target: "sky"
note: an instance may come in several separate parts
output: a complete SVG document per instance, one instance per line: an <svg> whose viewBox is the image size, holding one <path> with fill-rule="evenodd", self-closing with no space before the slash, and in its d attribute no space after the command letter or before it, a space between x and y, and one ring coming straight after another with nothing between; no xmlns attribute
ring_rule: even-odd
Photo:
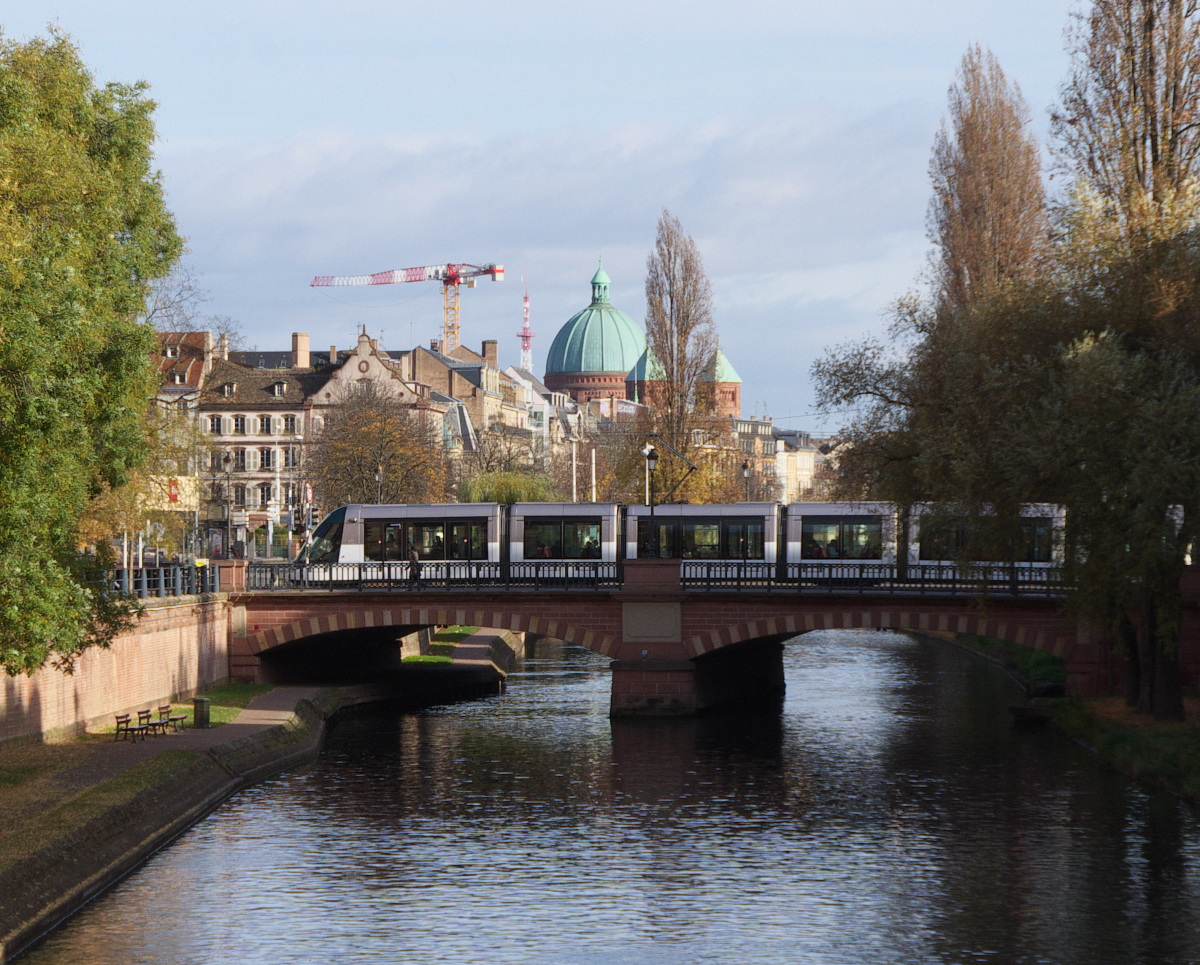
<svg viewBox="0 0 1200 965"><path fill-rule="evenodd" d="M51 22L72 36L98 82L147 80L157 103L158 155L170 206L188 243L187 264L211 295L204 311L238 320L251 347L288 350L292 331L307 331L314 348L351 346L362 326L387 349L427 343L441 333L441 293L436 283L333 290L308 287L317 274L357 274L451 262L504 264L507 280L461 291L461 337L467 346L498 338L501 367L519 362L523 275L529 280L535 370L540 376L553 334L590 299L589 280L602 253L615 305L641 324L645 267L660 212L668 208L698 244L712 285L720 346L743 379L743 415L770 414L781 427L829 432L838 423L815 416L810 373L828 347L884 331L887 304L917 286L930 249L925 233L929 153L958 64L969 44L989 45L1031 104L1034 131L1045 143L1048 110L1067 71L1062 34L1074 6L1064 0L989 2L668 2L623 0L579 6L530 0L452 5L412 2L122 2L16 2L0 14L4 38L21 41L44 33Z"/></svg>

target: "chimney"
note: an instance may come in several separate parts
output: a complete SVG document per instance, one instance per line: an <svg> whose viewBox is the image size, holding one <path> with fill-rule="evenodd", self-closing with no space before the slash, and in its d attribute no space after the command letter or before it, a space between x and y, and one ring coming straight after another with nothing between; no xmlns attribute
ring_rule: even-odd
<svg viewBox="0 0 1200 965"><path fill-rule="evenodd" d="M484 340L482 343L482 353L488 365L492 367L498 367L497 363L498 359L498 342L495 340Z"/></svg>
<svg viewBox="0 0 1200 965"><path fill-rule="evenodd" d="M292 333L292 358L291 363L293 369L308 369L310 365L309 337L307 333Z"/></svg>
<svg viewBox="0 0 1200 965"><path fill-rule="evenodd" d="M337 350L335 345L331 345L329 349L329 359L331 364L336 365L337 361Z"/></svg>
<svg viewBox="0 0 1200 965"><path fill-rule="evenodd" d="M219 340L219 354L221 359L228 360L229 356L229 339L227 333L221 333Z"/></svg>
<svg viewBox="0 0 1200 965"><path fill-rule="evenodd" d="M374 338L370 339L370 344L373 351L378 351L378 340Z"/></svg>
<svg viewBox="0 0 1200 965"><path fill-rule="evenodd" d="M441 344L440 340L436 339L432 339L430 344L432 351L436 352L440 352L441 348Z"/></svg>

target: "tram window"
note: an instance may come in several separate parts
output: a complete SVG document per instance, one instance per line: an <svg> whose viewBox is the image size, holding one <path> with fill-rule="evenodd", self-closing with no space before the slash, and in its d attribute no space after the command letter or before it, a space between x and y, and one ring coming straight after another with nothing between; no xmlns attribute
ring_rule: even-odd
<svg viewBox="0 0 1200 965"><path fill-rule="evenodd" d="M680 556L684 559L699 559L704 560L720 558L720 524L715 521L699 521L685 520L681 525Z"/></svg>
<svg viewBox="0 0 1200 965"><path fill-rule="evenodd" d="M563 559L590 559L597 560L601 558L600 543L600 525L598 521L568 521L563 523Z"/></svg>
<svg viewBox="0 0 1200 965"><path fill-rule="evenodd" d="M318 528L314 534L312 543L308 553L308 562L319 563L336 562L339 554L345 511L344 507L334 511Z"/></svg>
<svg viewBox="0 0 1200 965"><path fill-rule="evenodd" d="M562 559L562 522L541 522L525 520L525 534L524 555L526 560Z"/></svg>
<svg viewBox="0 0 1200 965"><path fill-rule="evenodd" d="M764 559L763 522L747 520L732 520L726 522L726 528L723 559Z"/></svg>
<svg viewBox="0 0 1200 965"><path fill-rule="evenodd" d="M487 523L470 523L470 552L472 560L488 560Z"/></svg>
<svg viewBox="0 0 1200 965"><path fill-rule="evenodd" d="M658 531L657 550L657 558L677 558L676 547L676 528L673 521L662 521L657 519L653 521ZM638 517L638 558L654 558L653 546L654 542L653 538L654 534L649 517Z"/></svg>
<svg viewBox="0 0 1200 965"><path fill-rule="evenodd" d="M421 560L438 560L445 559L444 533L444 524L439 523L409 523L407 529L407 539L410 549L415 548Z"/></svg>
<svg viewBox="0 0 1200 965"><path fill-rule="evenodd" d="M802 559L832 559L841 558L840 519L825 517L807 517L802 520L801 555Z"/></svg>
<svg viewBox="0 0 1200 965"><path fill-rule="evenodd" d="M966 526L961 522L951 522L922 519L919 532L919 560L955 560L967 542Z"/></svg>
<svg viewBox="0 0 1200 965"><path fill-rule="evenodd" d="M365 557L369 560L381 562L385 559L384 538L384 523L380 521L364 521L364 549Z"/></svg>
<svg viewBox="0 0 1200 965"><path fill-rule="evenodd" d="M881 520L877 519L842 521L842 532L843 557L848 559L869 560L882 560L882 527Z"/></svg>
<svg viewBox="0 0 1200 965"><path fill-rule="evenodd" d="M1022 524L1025 540L1025 552L1023 558L1024 562L1047 563L1051 561L1053 549L1053 530L1052 521L1049 517L1023 518Z"/></svg>
<svg viewBox="0 0 1200 965"><path fill-rule="evenodd" d="M390 560L398 560L402 559L401 543L401 525L393 523L386 526L384 542L385 555L385 559Z"/></svg>
<svg viewBox="0 0 1200 965"><path fill-rule="evenodd" d="M470 560L469 530L467 523L452 523L449 527L450 531L447 558L453 560Z"/></svg>

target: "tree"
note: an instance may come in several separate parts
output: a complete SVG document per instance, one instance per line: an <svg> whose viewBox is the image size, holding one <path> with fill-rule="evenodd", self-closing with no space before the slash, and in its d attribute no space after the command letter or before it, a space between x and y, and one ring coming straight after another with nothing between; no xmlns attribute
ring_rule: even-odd
<svg viewBox="0 0 1200 965"><path fill-rule="evenodd" d="M153 390L154 331L140 320L151 283L169 272L183 247L164 201L160 175L151 168L155 132L146 84L96 86L69 39L54 33L26 44L0 40L0 658L7 673L33 672L51 658L66 668L85 647L109 641L121 623L108 606L111 598L89 586L75 554L78 521L92 495L120 483L144 455L141 415Z"/></svg>
<svg viewBox="0 0 1200 965"><path fill-rule="evenodd" d="M1200 153L1200 9L1194 0L1095 0L1087 12L1077 12L1068 37L1071 71L1051 120L1060 170L1080 183L1066 203L1069 225L1079 235L1082 216L1110 242L1127 248L1170 236L1195 225L1198 157Z"/></svg>
<svg viewBox="0 0 1200 965"><path fill-rule="evenodd" d="M998 290L1011 279L1027 277L1035 267L1047 241L1047 221L1037 142L1027 131L1031 114L1018 87L1007 80L994 54L975 45L964 54L956 81L949 89L948 115L934 141L929 168L933 189L927 218L929 238L936 246L933 280L935 301L944 316Z"/></svg>
<svg viewBox="0 0 1200 965"><path fill-rule="evenodd" d="M459 501L466 503L499 503L510 506L518 502L546 502L555 501L560 497L550 481L544 476L523 472L504 471L474 476L464 480L459 487Z"/></svg>
<svg viewBox="0 0 1200 965"><path fill-rule="evenodd" d="M703 377L716 351L716 333L712 313L711 285L704 270L701 256L693 239L685 234L679 221L664 209L658 222L655 247L648 257L645 289L647 304L645 323L648 347L661 372L661 383L653 400L658 430L682 453L690 448L690 433L697 415L711 410Z"/></svg>
<svg viewBox="0 0 1200 965"><path fill-rule="evenodd" d="M425 411L404 400L386 384L368 383L348 391L326 410L323 432L309 449L308 464L318 504L327 508L350 503L430 503L444 500L447 475L444 454L438 445L438 431Z"/></svg>

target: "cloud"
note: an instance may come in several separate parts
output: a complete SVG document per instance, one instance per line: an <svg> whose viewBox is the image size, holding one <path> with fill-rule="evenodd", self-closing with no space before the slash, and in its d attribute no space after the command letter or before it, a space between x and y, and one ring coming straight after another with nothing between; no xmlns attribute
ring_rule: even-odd
<svg viewBox="0 0 1200 965"><path fill-rule="evenodd" d="M876 326L881 308L911 285L924 257L925 164L937 113L920 104L897 104L856 116L812 109L746 120L725 116L671 128L638 122L596 131L497 137L461 132L437 136L363 135L351 131L311 130L287 138L167 145L161 156L172 204L189 239L192 261L214 291L213 311L241 318L252 344L286 347L292 330L309 330L315 344L346 343L361 323L395 347L426 340L440 332L440 302L434 285L324 292L306 287L314 274L359 273L450 261L505 263L510 282L463 292L463 339L500 338L502 363L515 360L521 311L520 274L528 264L537 358L543 358L555 331L589 298L588 282L600 250L614 283L614 302L636 320L643 316L642 278L659 211L667 206L698 241L712 280L722 344L745 381L744 399L767 400L775 413L809 406L808 368L824 346Z"/></svg>

